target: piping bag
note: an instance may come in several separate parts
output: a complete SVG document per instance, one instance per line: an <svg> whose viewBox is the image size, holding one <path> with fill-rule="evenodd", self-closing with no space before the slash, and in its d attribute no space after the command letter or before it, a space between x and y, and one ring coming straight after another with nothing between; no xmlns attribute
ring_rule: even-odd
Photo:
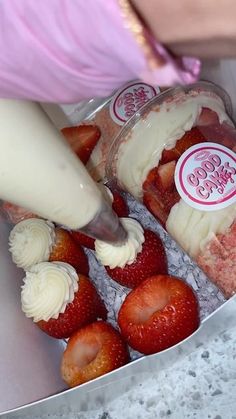
<svg viewBox="0 0 236 419"><path fill-rule="evenodd" d="M68 145L63 137L40 106L34 102L3 99L0 100L0 198L25 208L42 217L70 229L79 230L92 237L115 244L122 244L126 238L126 233L117 216L103 197L101 192L81 162Z"/></svg>

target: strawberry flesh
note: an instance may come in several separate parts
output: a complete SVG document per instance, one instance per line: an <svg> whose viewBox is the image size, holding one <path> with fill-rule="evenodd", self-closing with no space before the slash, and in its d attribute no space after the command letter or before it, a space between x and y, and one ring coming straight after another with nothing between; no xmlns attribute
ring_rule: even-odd
<svg viewBox="0 0 236 419"><path fill-rule="evenodd" d="M84 164L88 163L89 158L99 139L101 134L99 128L94 125L80 125L78 126L70 127L66 127L61 130L62 133L68 142L72 149L77 155Z"/></svg>
<svg viewBox="0 0 236 419"><path fill-rule="evenodd" d="M111 325L102 321L98 321L79 330L69 339L67 347L63 355L61 366L61 371L62 377L67 384L72 387L82 384L98 377L122 366L126 364L130 360L128 349L126 344L118 331L114 329Z"/></svg>
<svg viewBox="0 0 236 419"><path fill-rule="evenodd" d="M37 323L41 330L53 337L58 339L67 338L80 328L90 323L95 321L99 318L106 319L107 313L106 307L98 294L95 287L87 277L79 274L79 286L77 291L74 296L74 300L66 306L65 312L60 314L56 320L52 318L47 321L42 320Z"/></svg>
<svg viewBox="0 0 236 419"><path fill-rule="evenodd" d="M105 266L106 271L111 278L120 284L127 287L132 288L136 287L144 280L148 277L155 274L167 274L167 260L165 250L163 244L161 240L157 234L149 230L145 230L144 233L145 240L142 246L142 251L138 253L135 261L131 265L126 264L123 268L117 267L112 269L108 266Z"/></svg>
<svg viewBox="0 0 236 419"><path fill-rule="evenodd" d="M88 275L89 271L89 266L87 257L83 249L73 238L71 234L67 231L61 228L55 228L56 238L55 243L50 254L49 261L59 261L63 262L68 263L74 267L78 272L84 275Z"/></svg>
<svg viewBox="0 0 236 419"><path fill-rule="evenodd" d="M191 287L182 280L177 278L166 275L158 275L147 279L128 295L122 305L118 314L118 322L122 335L131 347L144 354L152 354L166 349L178 343L193 333L199 327L199 309L197 299Z"/></svg>

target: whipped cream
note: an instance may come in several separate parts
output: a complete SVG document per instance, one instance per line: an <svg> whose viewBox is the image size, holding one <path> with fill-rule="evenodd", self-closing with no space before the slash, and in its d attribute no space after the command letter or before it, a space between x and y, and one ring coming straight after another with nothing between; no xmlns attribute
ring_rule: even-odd
<svg viewBox="0 0 236 419"><path fill-rule="evenodd" d="M22 221L15 225L10 234L9 239L9 249L12 255L13 262L19 267L26 269L39 262L48 261L53 246L55 242L55 227L51 222L35 218L31 218Z"/></svg>
<svg viewBox="0 0 236 419"><path fill-rule="evenodd" d="M142 245L144 241L144 231L142 227L139 222L133 219L129 218L119 218L122 224L128 234L128 238L124 244L120 246L109 244L99 240L95 240L95 249L97 258L104 266L108 266L112 269L118 267L123 268L126 264L130 265L135 261L138 253L142 251Z"/></svg>
<svg viewBox="0 0 236 419"><path fill-rule="evenodd" d="M52 318L57 319L60 313L64 313L67 305L73 301L74 295L78 290L79 285L78 282L79 279L75 269L69 264L61 262L42 262L31 267L30 271L27 271L24 280L24 285L22 286L21 297L22 309L27 318L32 318L35 323L42 320L47 321Z"/></svg>
<svg viewBox="0 0 236 419"><path fill-rule="evenodd" d="M168 232L192 258L196 258L199 252L203 251L207 243L218 234L224 234L233 222L236 216L236 205L234 204L221 210L209 212L197 210L190 206L181 199L178 203L173 206L168 217L166 224L166 228Z"/></svg>
<svg viewBox="0 0 236 419"><path fill-rule="evenodd" d="M185 94L177 100L167 101L160 105L156 105L147 115L139 120L128 135L127 139L122 142L119 148L116 158L116 173L120 186L132 194L136 199L142 199L142 186L150 170L158 165L164 149L170 149L174 147L178 139L182 137L186 131L190 130L195 125L203 107L207 107L217 113L220 123L227 121L232 124L226 113L223 101L217 96L209 92L204 92L196 94L196 92L190 92L189 94Z"/></svg>

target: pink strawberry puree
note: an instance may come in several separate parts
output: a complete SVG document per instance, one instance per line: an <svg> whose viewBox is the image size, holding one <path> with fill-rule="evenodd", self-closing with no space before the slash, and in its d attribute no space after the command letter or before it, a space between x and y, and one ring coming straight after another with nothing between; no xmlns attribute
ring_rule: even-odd
<svg viewBox="0 0 236 419"><path fill-rule="evenodd" d="M222 291L228 297L235 293L236 289L236 222L231 227L225 234L221 234L214 237L207 245L202 253L198 256L197 261L198 264L216 284Z"/></svg>
<svg viewBox="0 0 236 419"><path fill-rule="evenodd" d="M0 1L0 25L1 29L0 44L0 97L11 98L25 98L43 101L67 103L97 96L106 96L113 90L127 81L138 78L155 85L165 86L175 84L190 83L196 80L199 74L200 66L198 59L186 58L176 60L159 44L152 40L151 35L147 33L146 40L161 64L154 69L150 68L143 50L130 30L117 0L10 0Z"/></svg>

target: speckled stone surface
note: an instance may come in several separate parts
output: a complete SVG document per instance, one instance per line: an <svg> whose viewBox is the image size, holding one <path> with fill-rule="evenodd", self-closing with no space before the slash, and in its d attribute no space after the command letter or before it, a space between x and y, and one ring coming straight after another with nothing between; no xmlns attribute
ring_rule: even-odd
<svg viewBox="0 0 236 419"><path fill-rule="evenodd" d="M106 405L97 410L82 412L74 412L36 417L34 419L101 419L148 419L165 418L180 419L184 418L203 419L236 419L236 327L221 334L206 345L201 345L194 353L178 362L171 368L156 375L150 374L146 380L140 383L138 377L131 390L122 396L115 399Z"/></svg>

